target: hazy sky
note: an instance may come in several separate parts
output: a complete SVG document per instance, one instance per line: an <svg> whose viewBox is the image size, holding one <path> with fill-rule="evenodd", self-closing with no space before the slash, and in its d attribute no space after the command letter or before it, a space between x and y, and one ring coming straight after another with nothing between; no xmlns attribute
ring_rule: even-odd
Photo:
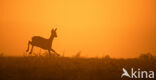
<svg viewBox="0 0 156 80"><path fill-rule="evenodd" d="M125 58L130 57L135 57L142 53L152 52L155 56L156 54L156 0L0 0L0 52L4 53L8 56L16 56L23 55L27 47L28 40L31 40L31 37L36 35L44 37L49 38L51 30L54 24L58 29L58 38L54 40L53 47L57 52L65 55L66 56L74 56L77 52L81 51L83 56L91 57L103 56L108 54L112 57L118 57L116 58L123 57ZM34 48L34 52L39 52L40 50L39 48ZM41 50L43 52L45 50Z"/></svg>

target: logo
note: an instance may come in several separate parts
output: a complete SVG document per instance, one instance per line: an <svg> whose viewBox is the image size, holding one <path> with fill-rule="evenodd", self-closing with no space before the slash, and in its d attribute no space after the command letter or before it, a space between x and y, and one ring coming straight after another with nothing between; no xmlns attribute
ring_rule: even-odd
<svg viewBox="0 0 156 80"><path fill-rule="evenodd" d="M125 77L134 78L154 78L154 71L143 71L139 69L141 68L139 68L136 70L135 71L132 67L131 70L130 75L128 72L125 68L122 68L123 72L123 75L122 73L121 78L125 76Z"/></svg>

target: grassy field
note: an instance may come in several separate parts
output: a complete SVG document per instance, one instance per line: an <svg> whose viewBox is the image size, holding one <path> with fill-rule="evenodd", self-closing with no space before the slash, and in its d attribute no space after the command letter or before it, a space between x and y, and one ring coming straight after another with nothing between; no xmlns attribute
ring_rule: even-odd
<svg viewBox="0 0 156 80"><path fill-rule="evenodd" d="M71 58L67 57L42 56L38 56L20 57L0 57L0 80L123 80L128 80L128 78L124 77L125 78L121 78L122 70L122 68L127 68L125 69L130 70L130 68L138 69L139 68L142 70L151 70L156 71L156 58L148 54L144 54L137 58L125 59L114 59L107 56L103 58L87 58L75 57Z"/></svg>

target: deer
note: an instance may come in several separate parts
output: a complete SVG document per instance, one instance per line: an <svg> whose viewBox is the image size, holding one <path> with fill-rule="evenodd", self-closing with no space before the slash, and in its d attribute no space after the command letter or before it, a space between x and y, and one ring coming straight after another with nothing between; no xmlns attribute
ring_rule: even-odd
<svg viewBox="0 0 156 80"><path fill-rule="evenodd" d="M57 53L56 52L53 48L52 50L52 45L54 38L57 38L57 33L56 32L57 28L51 30L51 34L49 38L48 39L38 36L34 36L32 37L32 41L28 41L28 46L26 52L28 52L30 53L28 54L32 54L34 46L38 47L45 50L48 50L49 54L50 55L51 55L51 51L53 51L57 56L61 56ZM32 45L31 51L29 52L29 46Z"/></svg>

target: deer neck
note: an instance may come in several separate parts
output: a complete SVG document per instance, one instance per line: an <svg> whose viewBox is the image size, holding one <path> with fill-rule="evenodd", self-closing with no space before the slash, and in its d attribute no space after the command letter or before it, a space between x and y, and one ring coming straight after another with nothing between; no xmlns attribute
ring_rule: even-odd
<svg viewBox="0 0 156 80"><path fill-rule="evenodd" d="M51 33L51 35L49 39L50 45L52 45L52 44L54 37Z"/></svg>

